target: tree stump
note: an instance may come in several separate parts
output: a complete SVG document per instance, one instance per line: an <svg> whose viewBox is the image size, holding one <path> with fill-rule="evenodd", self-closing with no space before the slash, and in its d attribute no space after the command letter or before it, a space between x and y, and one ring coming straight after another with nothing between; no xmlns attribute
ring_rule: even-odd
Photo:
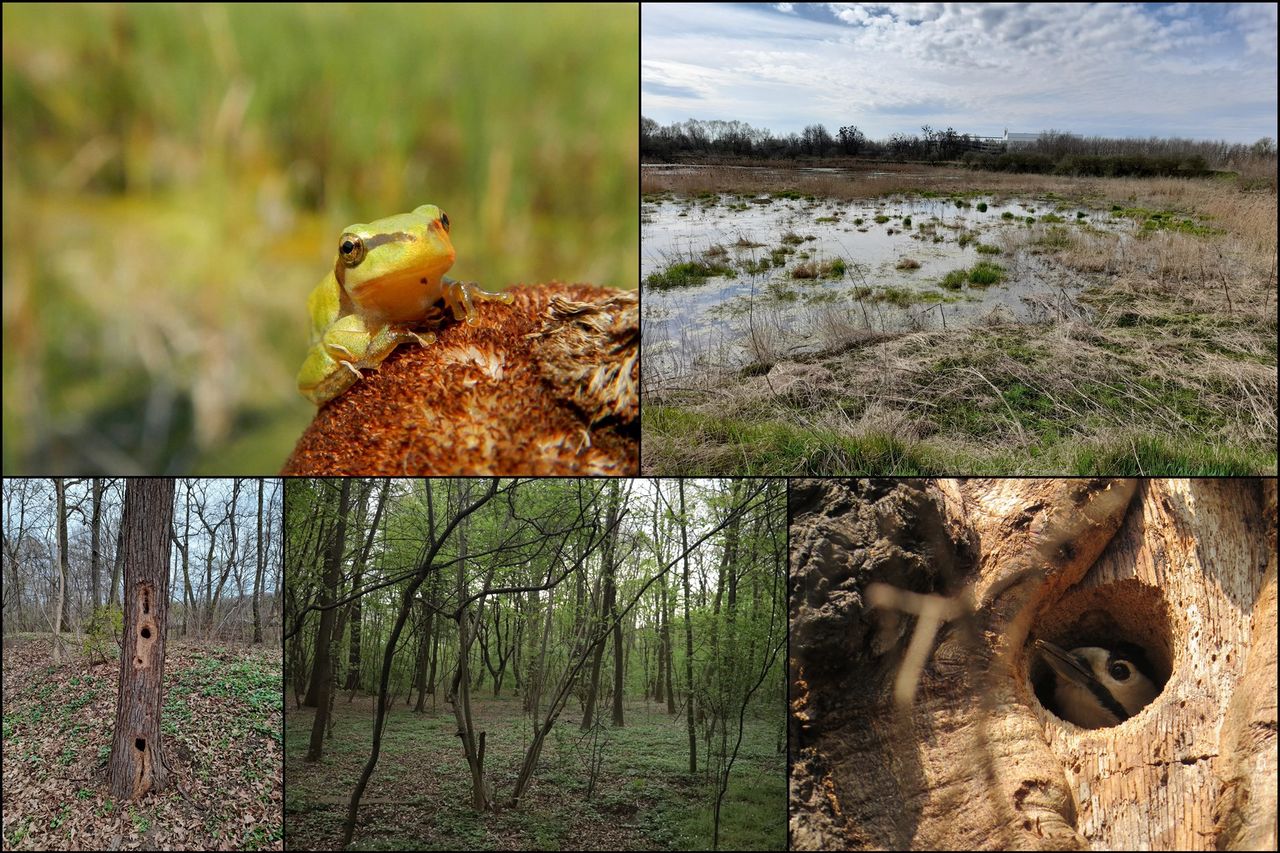
<svg viewBox="0 0 1280 853"><path fill-rule="evenodd" d="M791 827L793 848L1084 849L1274 849L1276 838L1276 488L1274 480L809 480L793 482L791 516ZM1085 641L1128 640L1144 647L1164 684L1157 698L1123 724L1083 730L1046 710L1033 689L1042 664L1032 650L1037 638L1069 648Z"/></svg>

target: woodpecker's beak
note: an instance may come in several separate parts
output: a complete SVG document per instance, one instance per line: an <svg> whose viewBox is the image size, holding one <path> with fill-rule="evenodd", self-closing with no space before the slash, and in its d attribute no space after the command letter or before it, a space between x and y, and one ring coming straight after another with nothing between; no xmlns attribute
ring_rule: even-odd
<svg viewBox="0 0 1280 853"><path fill-rule="evenodd" d="M1046 663L1060 676L1083 687L1100 684L1089 668L1083 662L1059 647L1046 641L1037 639L1033 644L1041 654Z"/></svg>

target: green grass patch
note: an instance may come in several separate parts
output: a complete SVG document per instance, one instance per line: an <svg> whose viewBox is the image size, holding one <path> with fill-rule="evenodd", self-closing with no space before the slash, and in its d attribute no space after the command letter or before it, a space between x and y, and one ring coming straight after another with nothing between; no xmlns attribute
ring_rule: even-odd
<svg viewBox="0 0 1280 853"><path fill-rule="evenodd" d="M968 277L969 283L976 286L988 286L1000 282L1004 277L1006 270L1000 265L986 261L980 261L969 270Z"/></svg>
<svg viewBox="0 0 1280 853"><path fill-rule="evenodd" d="M958 269L948 272L939 283L945 289L958 291L962 288L968 277L968 272L964 269Z"/></svg>
<svg viewBox="0 0 1280 853"><path fill-rule="evenodd" d="M1002 250L998 247L990 244L978 243L975 247L976 251L981 254L1001 254Z"/></svg>
<svg viewBox="0 0 1280 853"><path fill-rule="evenodd" d="M772 420L749 422L738 419L698 413L674 407L650 404L646 409L646 430L655 435L667 435L686 447L697 447L702 454L712 450L715 457L700 464L700 473L707 475L764 476L807 475L837 471L850 475L878 473L903 475L943 473L945 462L918 453L915 447L890 434L873 434L856 438ZM667 475L686 468L678 464L669 471L660 468L653 473Z"/></svg>
<svg viewBox="0 0 1280 853"><path fill-rule="evenodd" d="M976 205L976 209L980 212L986 212L988 209L988 205L984 202L980 202Z"/></svg>
<svg viewBox="0 0 1280 853"><path fill-rule="evenodd" d="M733 268L722 262L684 261L672 265L645 278L645 285L655 290L666 290L701 285L708 277L721 276L728 278L736 278L736 273Z"/></svg>
<svg viewBox="0 0 1280 853"><path fill-rule="evenodd" d="M890 217L886 215L881 214L877 214L874 218L875 223L882 224L890 221Z"/></svg>
<svg viewBox="0 0 1280 853"><path fill-rule="evenodd" d="M1013 213L1009 211L1004 211L1001 215L1001 219L1006 220L1013 220L1015 217Z"/></svg>

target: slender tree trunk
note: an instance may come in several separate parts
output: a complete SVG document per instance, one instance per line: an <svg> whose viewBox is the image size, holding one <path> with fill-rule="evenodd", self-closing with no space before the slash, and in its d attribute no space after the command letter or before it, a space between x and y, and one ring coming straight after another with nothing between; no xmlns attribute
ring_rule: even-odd
<svg viewBox="0 0 1280 853"><path fill-rule="evenodd" d="M120 580L123 567L123 555L124 531L122 522L117 531L117 543L111 581L111 588L109 594L109 604L114 605L119 604L120 600L118 593L120 586Z"/></svg>
<svg viewBox="0 0 1280 853"><path fill-rule="evenodd" d="M607 618L614 620L613 633L615 659L612 722L614 727L624 727L623 697L624 689L623 681L626 652L623 642L622 620L617 618L616 593L616 584L617 567L615 563L616 555L617 527L616 522L621 503L620 482L616 477L610 481L611 497L611 512L607 523L611 525L613 530L604 543L604 557L608 572L605 597Z"/></svg>
<svg viewBox="0 0 1280 853"><path fill-rule="evenodd" d="M57 522L57 532L59 556L59 567L61 578L60 609L61 617L56 634L70 630L69 602L70 596L68 545L66 489L65 478L56 478L57 506L58 517Z"/></svg>
<svg viewBox="0 0 1280 853"><path fill-rule="evenodd" d="M691 775L696 774L697 768L697 744L694 718L695 714L693 667L693 643L690 607L691 602L688 551L687 523L684 480L679 479L681 541L683 552L683 581L686 651L685 672L687 683L687 699L686 706L687 730L689 745L689 771Z"/></svg>
<svg viewBox="0 0 1280 853"><path fill-rule="evenodd" d="M122 527L124 534L124 625L116 718L109 768L110 795L118 801L136 800L148 792L164 790L169 777L161 737L161 719L169 589L169 548L175 486L172 478L136 478L126 482Z"/></svg>
<svg viewBox="0 0 1280 853"><path fill-rule="evenodd" d="M613 557L615 548L619 494L618 489L618 482L615 478L611 483L606 525L609 532L605 538L602 560L603 571L601 605L598 625L606 625L613 615L615 594ZM604 652L605 642L595 644L588 686L588 692L581 727L583 731L590 729L593 724L596 702L598 694L600 671ZM622 725L618 720L620 709L615 708L615 725Z"/></svg>
<svg viewBox="0 0 1280 853"><path fill-rule="evenodd" d="M350 606L350 633L347 677L345 689L355 691L359 686L361 670L361 636L362 598L357 596ZM363 573L386 502L389 489L389 479L384 478L375 511L364 545L357 558L352 584L351 595L357 594L361 586ZM359 504L364 505L364 499Z"/></svg>
<svg viewBox="0 0 1280 853"><path fill-rule="evenodd" d="M673 604L673 596L669 595L669 588L665 576L662 580L662 599L663 605L662 626L664 655L666 664L665 668L667 709L669 715L675 715L677 711L673 682L674 678L673 672L674 666L671 632L671 619Z"/></svg>
<svg viewBox="0 0 1280 853"><path fill-rule="evenodd" d="M103 482L101 478L94 477L92 481L91 549L91 557L90 561L92 606L95 611L101 604L100 585L101 510L103 487Z"/></svg>
<svg viewBox="0 0 1280 853"><path fill-rule="evenodd" d="M338 503L336 531L326 554L324 584L321 601L323 607L316 644L316 663L313 671L312 688L315 694L316 711L306 761L318 761L322 754L324 734L330 707L329 699L333 684L331 653L335 610L332 606L335 600L345 543L346 521L351 480L343 477ZM308 699L312 698L309 691Z"/></svg>
<svg viewBox="0 0 1280 853"><path fill-rule="evenodd" d="M434 611L427 606L427 602L420 599L419 606L421 611L422 631L420 638L417 666L418 694L417 701L414 711L418 713L425 713L425 696L427 692L429 679L434 677L434 672L429 672L428 667L432 646L432 635L434 620Z"/></svg>
<svg viewBox="0 0 1280 853"><path fill-rule="evenodd" d="M252 599L253 639L254 644L261 644L263 640L260 617L260 601L265 561L263 531L264 479L259 477L258 486L257 525L255 578Z"/></svg>

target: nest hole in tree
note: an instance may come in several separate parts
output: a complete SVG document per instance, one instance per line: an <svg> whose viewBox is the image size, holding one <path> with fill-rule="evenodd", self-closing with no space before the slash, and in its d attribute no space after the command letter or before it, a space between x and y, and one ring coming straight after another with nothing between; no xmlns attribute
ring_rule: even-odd
<svg viewBox="0 0 1280 853"><path fill-rule="evenodd" d="M151 638L151 633L149 627L141 627L140 633L142 638L147 639Z"/></svg>
<svg viewBox="0 0 1280 853"><path fill-rule="evenodd" d="M1029 658L1029 684L1038 702L1051 715L1049 698L1052 682L1050 668L1035 651L1034 640L1041 639L1068 650L1087 645L1108 647L1120 642L1132 643L1144 650L1161 694L1173 671L1175 652L1167 606L1160 589L1132 578L1094 587L1074 588L1046 608L1031 631L1024 652Z"/></svg>
<svg viewBox="0 0 1280 853"><path fill-rule="evenodd" d="M135 746L137 750L141 752L145 750L146 743L144 738L136 738L135 741Z"/></svg>

